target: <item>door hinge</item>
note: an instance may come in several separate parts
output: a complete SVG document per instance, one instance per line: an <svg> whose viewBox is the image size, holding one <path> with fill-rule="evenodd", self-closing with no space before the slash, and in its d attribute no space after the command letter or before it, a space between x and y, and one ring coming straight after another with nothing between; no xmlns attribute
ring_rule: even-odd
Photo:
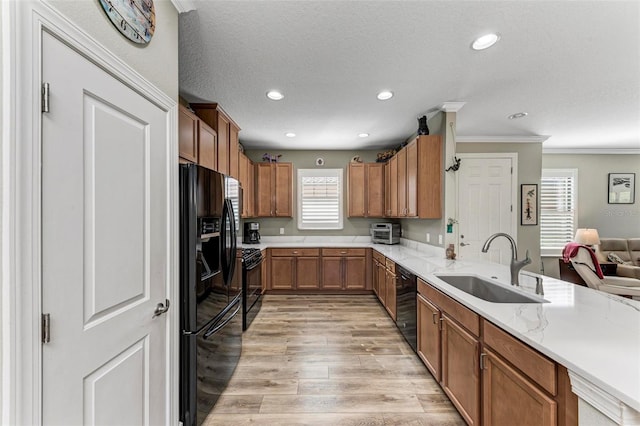
<svg viewBox="0 0 640 426"><path fill-rule="evenodd" d="M513 205L510 205L510 211L513 212Z"/></svg>
<svg viewBox="0 0 640 426"><path fill-rule="evenodd" d="M512 176L513 172L513 166L511 166L510 169L510 173Z"/></svg>
<svg viewBox="0 0 640 426"><path fill-rule="evenodd" d="M49 83L43 83L42 86L41 92L42 112L44 113L48 113L49 111Z"/></svg>
<svg viewBox="0 0 640 426"><path fill-rule="evenodd" d="M42 314L41 318L42 338L42 343L49 343L50 341L50 314L48 313L46 314Z"/></svg>

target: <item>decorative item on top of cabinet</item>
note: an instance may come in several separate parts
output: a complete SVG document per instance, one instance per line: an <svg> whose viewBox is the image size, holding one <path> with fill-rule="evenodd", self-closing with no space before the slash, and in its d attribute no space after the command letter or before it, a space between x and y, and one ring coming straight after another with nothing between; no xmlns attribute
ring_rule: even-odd
<svg viewBox="0 0 640 426"><path fill-rule="evenodd" d="M218 103L191 103L191 107L199 118L206 123L216 131L218 136L217 157L217 171L224 174L239 178L238 157L239 145L238 135L240 128L226 113Z"/></svg>
<svg viewBox="0 0 640 426"><path fill-rule="evenodd" d="M181 104L179 106L179 155L182 162L191 162L196 163L204 167L215 170L217 163L217 147L217 132L201 120L186 107Z"/></svg>
<svg viewBox="0 0 640 426"><path fill-rule="evenodd" d="M384 164L380 163L360 163L351 161L348 166L348 217L384 217Z"/></svg>
<svg viewBox="0 0 640 426"><path fill-rule="evenodd" d="M256 163L255 168L256 173L255 206L255 217L292 217L292 190L293 168L292 163Z"/></svg>

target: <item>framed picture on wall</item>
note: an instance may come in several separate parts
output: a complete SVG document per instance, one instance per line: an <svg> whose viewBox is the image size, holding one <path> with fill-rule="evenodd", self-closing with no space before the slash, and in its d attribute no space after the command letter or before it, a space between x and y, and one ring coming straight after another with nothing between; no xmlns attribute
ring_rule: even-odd
<svg viewBox="0 0 640 426"><path fill-rule="evenodd" d="M521 184L521 225L525 226L530 225L538 225L538 184Z"/></svg>
<svg viewBox="0 0 640 426"><path fill-rule="evenodd" d="M608 173L608 204L634 204L635 200L635 173Z"/></svg>

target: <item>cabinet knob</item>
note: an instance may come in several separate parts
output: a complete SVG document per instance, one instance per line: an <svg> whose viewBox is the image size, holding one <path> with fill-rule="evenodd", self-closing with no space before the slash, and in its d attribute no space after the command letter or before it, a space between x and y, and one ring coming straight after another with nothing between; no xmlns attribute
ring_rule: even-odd
<svg viewBox="0 0 640 426"><path fill-rule="evenodd" d="M347 254L347 251L341 251L340 254Z"/></svg>
<svg viewBox="0 0 640 426"><path fill-rule="evenodd" d="M298 254L298 251L294 251L291 253L295 254Z"/></svg>

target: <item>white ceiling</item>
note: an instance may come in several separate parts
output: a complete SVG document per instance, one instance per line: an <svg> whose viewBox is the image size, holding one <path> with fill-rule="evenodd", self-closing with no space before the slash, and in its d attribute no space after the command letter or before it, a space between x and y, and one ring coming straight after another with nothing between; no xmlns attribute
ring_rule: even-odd
<svg viewBox="0 0 640 426"><path fill-rule="evenodd" d="M417 131L417 116L432 114L446 101L467 102L458 113L457 137L550 135L543 148L640 149L640 2L588 1L253 1L192 1L197 10L180 14L180 91L187 101L217 101L241 127L240 139L245 147L273 149L379 149L405 140ZM485 51L474 51L469 47L473 39L488 32L499 32L502 40ZM275 103L264 95L271 89L281 90L286 98ZM377 91L389 89L396 95L385 103L376 99ZM519 120L507 120L508 115L523 111L530 115ZM285 132L296 132L297 138L286 138ZM370 133L370 138L357 138L360 132Z"/></svg>

